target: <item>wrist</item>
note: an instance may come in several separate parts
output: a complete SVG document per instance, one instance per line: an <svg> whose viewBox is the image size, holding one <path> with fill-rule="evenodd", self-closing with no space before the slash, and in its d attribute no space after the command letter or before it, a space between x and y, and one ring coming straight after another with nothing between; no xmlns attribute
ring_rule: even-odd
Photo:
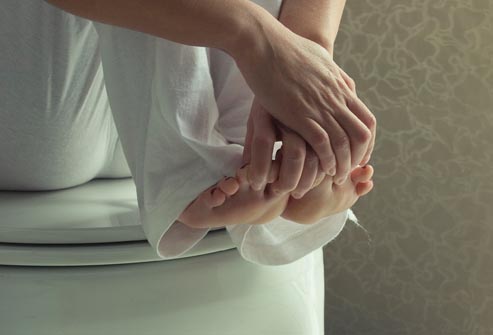
<svg viewBox="0 0 493 335"><path fill-rule="evenodd" d="M284 22L281 18L280 23L282 24L288 29L292 32L300 36L318 44L328 51L333 56L334 44L334 39L330 37L328 33L323 29L318 29L320 30L315 29L309 30L300 28L293 25L288 24L288 22Z"/></svg>
<svg viewBox="0 0 493 335"><path fill-rule="evenodd" d="M328 36L321 34L314 33L312 34L307 34L307 36L302 36L318 44L328 51L332 56L333 54L334 47L332 39L328 38Z"/></svg>
<svg viewBox="0 0 493 335"><path fill-rule="evenodd" d="M230 40L224 49L236 62L241 71L251 65L253 65L267 55L272 48L273 36L275 31L284 29L288 31L279 21L266 10L260 6L249 0L241 1L237 7L237 15L234 15L235 21L232 35L236 36Z"/></svg>

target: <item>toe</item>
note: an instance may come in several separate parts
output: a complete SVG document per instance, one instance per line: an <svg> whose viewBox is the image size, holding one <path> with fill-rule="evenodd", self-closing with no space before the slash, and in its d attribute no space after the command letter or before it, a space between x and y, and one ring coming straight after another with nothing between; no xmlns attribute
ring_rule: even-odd
<svg viewBox="0 0 493 335"><path fill-rule="evenodd" d="M372 177L373 175L373 167L369 165L367 165L363 167L356 167L351 173L351 178L354 183L368 182Z"/></svg>
<svg viewBox="0 0 493 335"><path fill-rule="evenodd" d="M373 181L368 181L366 182L361 182L357 184L356 188L356 192L359 197L363 196L367 194L372 190L373 186Z"/></svg>
<svg viewBox="0 0 493 335"><path fill-rule="evenodd" d="M225 193L218 188L215 188L211 191L210 195L209 202L210 207L217 207L221 205L225 202L226 198L226 197Z"/></svg>
<svg viewBox="0 0 493 335"><path fill-rule="evenodd" d="M374 170L372 166L370 165L365 165L363 168L365 172L365 176L366 180L364 181L370 181L372 179L374 172Z"/></svg>
<svg viewBox="0 0 493 335"><path fill-rule="evenodd" d="M221 191L227 196L231 196L235 194L239 189L239 182L234 178L230 177L224 179L219 182L218 186Z"/></svg>
<svg viewBox="0 0 493 335"><path fill-rule="evenodd" d="M238 169L236 175L236 179L240 184L240 186L245 184L246 182L247 184L247 170L248 166L246 167L245 167Z"/></svg>

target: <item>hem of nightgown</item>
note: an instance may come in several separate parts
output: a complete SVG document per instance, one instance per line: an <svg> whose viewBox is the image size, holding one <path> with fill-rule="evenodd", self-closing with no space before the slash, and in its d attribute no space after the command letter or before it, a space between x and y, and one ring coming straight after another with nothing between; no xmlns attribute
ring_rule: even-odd
<svg viewBox="0 0 493 335"><path fill-rule="evenodd" d="M241 241L238 245L238 249L243 258L248 261L257 264L276 266L291 263L324 246L336 238L342 230L345 224L348 219L357 223L357 218L350 209L338 213L322 219L315 224L307 225L303 225L302 230L299 232L300 225L280 217L275 219L272 223L290 222L297 227L297 232L288 236L277 243L265 243L273 234L269 229L263 225L252 225L244 231L233 231L232 234L238 233L243 234L241 239L236 238L232 240ZM279 238L279 235L272 238Z"/></svg>
<svg viewBox="0 0 493 335"><path fill-rule="evenodd" d="M165 259L178 257L185 253L192 248L201 240L206 236L210 228L192 228L178 221L178 218L190 203L195 200L200 193L216 183L220 179L216 174L208 172L208 169L198 169L194 177L187 180L185 185L181 185L177 189L181 191L193 188L198 188L201 192L189 192L185 193L168 191L164 194L159 195L155 203L162 204L151 209L149 208L141 210L143 228L148 241L159 257ZM173 199L172 203L169 199Z"/></svg>

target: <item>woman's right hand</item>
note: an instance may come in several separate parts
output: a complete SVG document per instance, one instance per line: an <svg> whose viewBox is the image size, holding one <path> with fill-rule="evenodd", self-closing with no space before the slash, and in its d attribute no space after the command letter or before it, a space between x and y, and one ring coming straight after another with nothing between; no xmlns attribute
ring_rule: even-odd
<svg viewBox="0 0 493 335"><path fill-rule="evenodd" d="M316 153L325 172L335 176L334 180L339 184L343 183L353 168L368 158L373 148L372 141L375 133L376 121L373 115L349 86L339 68L328 51L316 43L295 34L272 17L273 20L264 18L259 24L263 28L258 30L252 41L243 46L242 52L232 53L244 77L260 103L275 119L302 137Z"/></svg>

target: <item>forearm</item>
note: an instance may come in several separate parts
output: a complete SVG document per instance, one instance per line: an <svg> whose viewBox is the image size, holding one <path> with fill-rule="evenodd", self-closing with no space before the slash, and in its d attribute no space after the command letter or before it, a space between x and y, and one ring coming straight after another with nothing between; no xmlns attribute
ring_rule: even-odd
<svg viewBox="0 0 493 335"><path fill-rule="evenodd" d="M50 3L73 14L100 22L146 33L179 43L183 44L218 48L232 54L245 47L245 39L252 41L257 29L261 29L259 21L274 21L280 25L275 18L262 8L248 0L150 0L144 1L126 0L46 0Z"/></svg>
<svg viewBox="0 0 493 335"><path fill-rule="evenodd" d="M279 18L279 21L292 31L297 34L313 41L321 45L328 50L332 55L334 44L337 34L346 0L284 0Z"/></svg>

